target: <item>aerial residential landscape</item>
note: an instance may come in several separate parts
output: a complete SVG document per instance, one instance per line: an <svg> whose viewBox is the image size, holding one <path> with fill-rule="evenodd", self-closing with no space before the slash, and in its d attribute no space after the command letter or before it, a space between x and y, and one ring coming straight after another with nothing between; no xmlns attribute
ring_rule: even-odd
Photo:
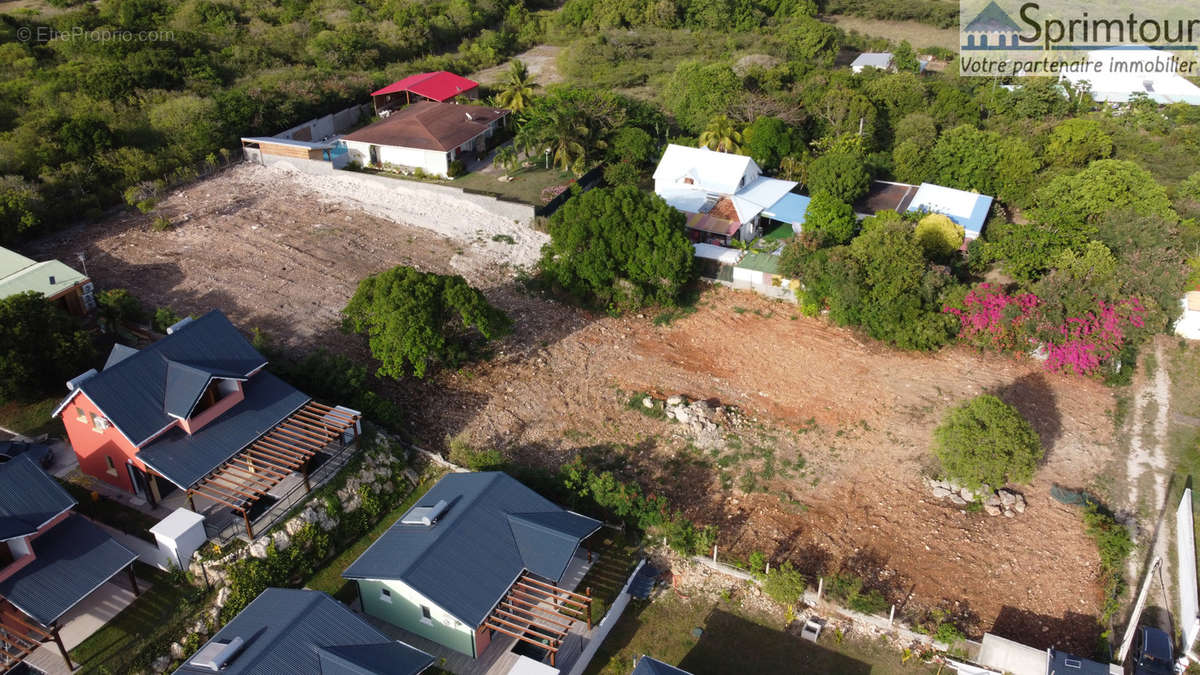
<svg viewBox="0 0 1200 675"><path fill-rule="evenodd" d="M1188 6L1095 6L1070 25L1077 7L998 0L388 0L0 0L0 673L615 675L762 673L1093 675L1199 673L1200 598L1193 481L1200 469L1200 97ZM1106 27L1077 40L1066 26Z"/></svg>

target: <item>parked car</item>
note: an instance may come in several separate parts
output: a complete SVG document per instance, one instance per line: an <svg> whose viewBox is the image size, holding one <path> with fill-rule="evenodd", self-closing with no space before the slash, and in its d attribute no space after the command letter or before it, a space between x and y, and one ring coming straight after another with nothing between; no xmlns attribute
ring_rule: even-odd
<svg viewBox="0 0 1200 675"><path fill-rule="evenodd" d="M1147 626L1141 626L1137 633L1135 645L1134 675L1170 675L1174 674L1172 640L1168 634L1158 628Z"/></svg>
<svg viewBox="0 0 1200 675"><path fill-rule="evenodd" d="M4 463L21 455L25 455L45 469L49 469L53 463L53 452L49 446L43 444L18 441L5 441L0 443L0 463Z"/></svg>

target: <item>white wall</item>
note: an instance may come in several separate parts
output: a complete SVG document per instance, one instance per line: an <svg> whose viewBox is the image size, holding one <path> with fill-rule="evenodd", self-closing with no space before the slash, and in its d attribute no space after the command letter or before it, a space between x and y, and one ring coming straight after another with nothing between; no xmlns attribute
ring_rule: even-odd
<svg viewBox="0 0 1200 675"><path fill-rule="evenodd" d="M1179 618L1185 652L1190 649L1200 631L1200 590L1198 586L1192 503L1192 492L1189 487L1184 492L1178 508L1176 528L1178 569L1177 579L1180 595Z"/></svg>
<svg viewBox="0 0 1200 675"><path fill-rule="evenodd" d="M381 163L394 165L399 167L420 168L429 173L446 176L448 168L447 153L443 152L390 146L378 146L378 158ZM370 148L372 144L359 141L344 141L347 148L348 161L356 161L363 166L370 166Z"/></svg>

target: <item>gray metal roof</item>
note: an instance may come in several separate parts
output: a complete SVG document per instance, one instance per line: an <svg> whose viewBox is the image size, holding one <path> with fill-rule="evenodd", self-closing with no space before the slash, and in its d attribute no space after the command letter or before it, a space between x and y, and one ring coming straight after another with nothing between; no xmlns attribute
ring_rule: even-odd
<svg viewBox="0 0 1200 675"><path fill-rule="evenodd" d="M443 500L449 505L438 521L430 526L403 523L403 516L343 573L345 579L401 580L467 625L479 626L524 570L557 584L582 540L601 527L597 520L566 511L507 475L499 472L452 473L442 478L413 508L431 506Z"/></svg>
<svg viewBox="0 0 1200 675"><path fill-rule="evenodd" d="M690 675L689 672L662 662L648 656L642 656L638 661L631 675Z"/></svg>
<svg viewBox="0 0 1200 675"><path fill-rule="evenodd" d="M78 514L71 515L32 541L34 560L0 583L0 594L23 612L44 625L51 624L110 579L136 560L137 555L115 540L106 532Z"/></svg>
<svg viewBox="0 0 1200 675"><path fill-rule="evenodd" d="M228 675L290 675L299 673L327 675L356 674L416 675L433 663L433 657L402 642L393 641L324 592L298 589L268 588L228 623L207 643L224 642L240 637L246 644L221 673ZM211 673L215 671L192 665L189 658L175 673L180 674Z"/></svg>
<svg viewBox="0 0 1200 675"><path fill-rule="evenodd" d="M22 455L0 465L0 541L6 540L31 534L59 514L74 506L76 502L57 482L26 456Z"/></svg>
<svg viewBox="0 0 1200 675"><path fill-rule="evenodd" d="M181 386L179 378L170 376L169 362L173 361L210 372L231 373L244 377L265 365L267 361L237 330L221 312L215 310L182 326L170 335L135 353L110 354L109 361L104 370L80 384L79 388L132 443L139 445L175 421L168 412L168 390ZM194 382L188 379L183 391L191 392ZM184 396L174 392L172 400Z"/></svg>
<svg viewBox="0 0 1200 675"><path fill-rule="evenodd" d="M115 343L112 348L103 368L106 370L117 363L129 357L138 353L138 349L118 343Z"/></svg>
<svg viewBox="0 0 1200 675"><path fill-rule="evenodd" d="M1109 675L1109 666L1085 658L1077 657L1061 651L1049 649L1049 675Z"/></svg>
<svg viewBox="0 0 1200 675"><path fill-rule="evenodd" d="M139 459L176 485L186 489L268 431L310 400L308 396L266 371L261 371L243 384L244 400L191 435L178 428L171 430L142 447L136 455Z"/></svg>
<svg viewBox="0 0 1200 675"><path fill-rule="evenodd" d="M854 59L851 65L859 67L873 67L881 69L887 69L891 65L893 58L893 54L888 52L882 52L878 53L861 53Z"/></svg>

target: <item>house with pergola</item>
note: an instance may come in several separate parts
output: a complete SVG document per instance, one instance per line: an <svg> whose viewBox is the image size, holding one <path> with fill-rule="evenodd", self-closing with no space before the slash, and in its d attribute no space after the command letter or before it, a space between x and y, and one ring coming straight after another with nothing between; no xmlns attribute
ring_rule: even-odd
<svg viewBox="0 0 1200 675"><path fill-rule="evenodd" d="M317 402L266 370L267 361L219 310L195 319L185 319L168 329L168 336L140 350L116 344L101 371L90 370L68 382L69 393L52 414L61 418L82 472L157 505L172 491L185 490L190 508L212 518L233 514L243 519L247 537L253 538L252 515L256 506L284 481L309 483L310 467L358 440L359 412Z"/></svg>
<svg viewBox="0 0 1200 675"><path fill-rule="evenodd" d="M28 663L43 643L53 644L70 670L75 669L60 633L60 627L91 599L98 599L104 605L115 604L111 582L123 572L127 573L133 596L140 592L131 567L137 556L100 527L73 511L76 501L51 477L26 456L20 456L0 465L0 672L6 672L24 662Z"/></svg>

